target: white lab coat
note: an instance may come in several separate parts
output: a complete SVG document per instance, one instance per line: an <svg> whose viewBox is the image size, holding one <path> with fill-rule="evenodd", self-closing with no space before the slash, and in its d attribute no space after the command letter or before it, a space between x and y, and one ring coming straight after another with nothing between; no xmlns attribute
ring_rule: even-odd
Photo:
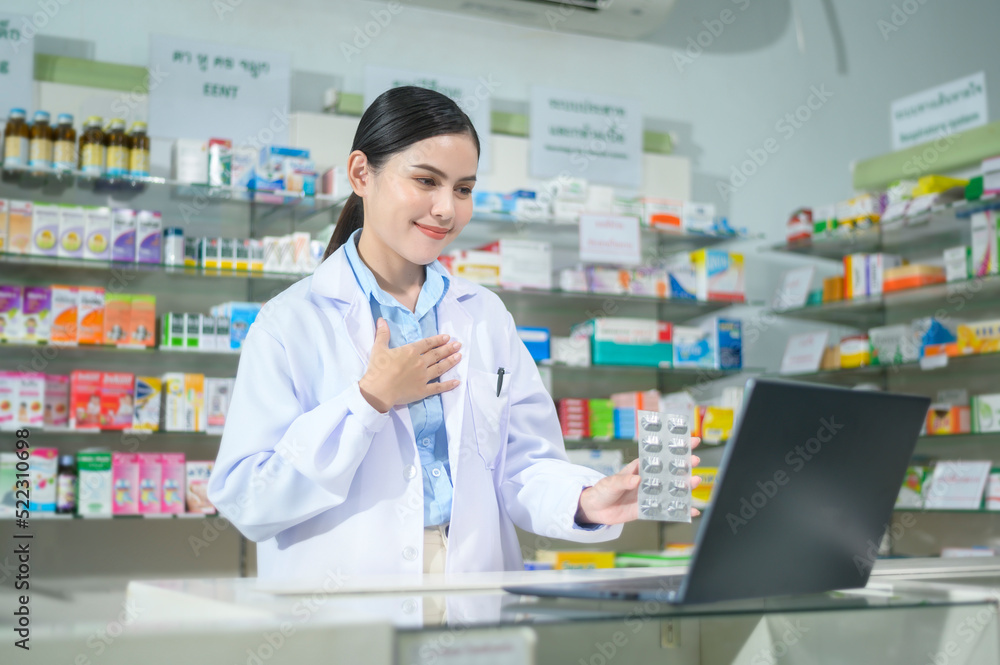
<svg viewBox="0 0 1000 665"><path fill-rule="evenodd" d="M218 458L207 489L210 500L248 538L258 542L258 575L262 578L317 578L371 574L423 573L423 477L407 405L399 405L383 415L369 405L358 390L375 338L370 306L357 283L342 248L329 257L314 273L266 303L246 337ZM446 572L522 570L523 564L514 525L542 536L588 543L608 541L620 536L622 525L585 530L574 525L580 492L600 479L603 474L568 463L554 405L541 380L536 365L516 333L514 321L497 295L482 287L455 276L438 308L439 332L462 342L462 360L441 379L460 379L459 387L442 394L454 495ZM501 395L496 396L498 367L506 368Z"/></svg>

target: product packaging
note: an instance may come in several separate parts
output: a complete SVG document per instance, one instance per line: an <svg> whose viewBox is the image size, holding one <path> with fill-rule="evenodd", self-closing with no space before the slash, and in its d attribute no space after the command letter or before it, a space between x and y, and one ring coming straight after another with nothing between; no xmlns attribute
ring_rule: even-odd
<svg viewBox="0 0 1000 665"><path fill-rule="evenodd" d="M998 232L996 211L988 210L975 213L971 216L971 266L974 277L981 277L998 274Z"/></svg>
<svg viewBox="0 0 1000 665"><path fill-rule="evenodd" d="M17 430L15 420L17 408L15 403L19 389L19 372L0 371L0 431L10 431Z"/></svg>
<svg viewBox="0 0 1000 665"><path fill-rule="evenodd" d="M209 501L207 495L207 485L214 465L213 461L186 461L186 468L187 480L186 491L187 513L213 514L217 511Z"/></svg>
<svg viewBox="0 0 1000 665"><path fill-rule="evenodd" d="M109 517L113 514L112 469L112 453L105 451L83 451L77 454L78 482L78 498L77 511L79 515L86 517Z"/></svg>
<svg viewBox="0 0 1000 665"><path fill-rule="evenodd" d="M83 249L83 259L108 261L111 257L112 229L112 213L110 208L104 207L85 208L85 241Z"/></svg>
<svg viewBox="0 0 1000 665"><path fill-rule="evenodd" d="M683 218L684 202L679 200L647 197L641 197L640 201L642 208L642 215L641 220L644 225L661 230L679 233L683 231Z"/></svg>
<svg viewBox="0 0 1000 665"><path fill-rule="evenodd" d="M944 250L944 254L945 274L947 282L956 282L965 281L972 278L971 263L971 247L962 245Z"/></svg>
<svg viewBox="0 0 1000 665"><path fill-rule="evenodd" d="M553 286L552 271L552 243L517 239L501 239L500 244L501 267L500 272L500 285L508 289L531 288L550 290Z"/></svg>
<svg viewBox="0 0 1000 665"><path fill-rule="evenodd" d="M670 297L669 275L666 269L655 267L641 267L633 270L628 285L628 293L633 295L663 298Z"/></svg>
<svg viewBox="0 0 1000 665"><path fill-rule="evenodd" d="M134 401L133 403L135 377L132 373L110 372L103 372L101 386L101 428L108 430L124 430L132 427L134 412Z"/></svg>
<svg viewBox="0 0 1000 665"><path fill-rule="evenodd" d="M199 318L199 349L203 352L213 352L217 350L216 320L214 316L208 315L201 315Z"/></svg>
<svg viewBox="0 0 1000 665"><path fill-rule="evenodd" d="M112 211L111 249L111 261L134 263L136 259L136 216L134 210L121 208Z"/></svg>
<svg viewBox="0 0 1000 665"><path fill-rule="evenodd" d="M1000 393L976 395L971 398L972 432L985 433L1000 432Z"/></svg>
<svg viewBox="0 0 1000 665"><path fill-rule="evenodd" d="M500 286L500 276L502 259L499 253L473 250L458 250L451 253L454 258L452 269L455 275L479 284L490 286Z"/></svg>
<svg viewBox="0 0 1000 665"><path fill-rule="evenodd" d="M44 425L46 429L63 429L69 427L70 409L70 376L45 375Z"/></svg>
<svg viewBox="0 0 1000 665"><path fill-rule="evenodd" d="M223 271L230 272L235 269L237 240L233 238L221 238L219 248L219 268Z"/></svg>
<svg viewBox="0 0 1000 665"><path fill-rule="evenodd" d="M58 467L58 452L56 448L31 448L28 460L29 465L30 495L28 506L30 512L55 513L56 504L56 479Z"/></svg>
<svg viewBox="0 0 1000 665"><path fill-rule="evenodd" d="M57 254L61 258L83 258L85 241L87 213L82 207L64 206L61 209L58 248Z"/></svg>
<svg viewBox="0 0 1000 665"><path fill-rule="evenodd" d="M9 224L9 209L10 205L8 200L0 199L0 253L5 253L10 251L8 234Z"/></svg>
<svg viewBox="0 0 1000 665"><path fill-rule="evenodd" d="M993 353L1000 352L1000 319L963 324L959 324L957 328L957 355L963 355Z"/></svg>
<svg viewBox="0 0 1000 665"><path fill-rule="evenodd" d="M242 349L242 345L250 328L261 308L260 303L232 303L230 310L229 324L230 328L230 348L234 350Z"/></svg>
<svg viewBox="0 0 1000 665"><path fill-rule="evenodd" d="M914 466L907 469L903 484L895 504L897 508L922 508L924 503L923 493L925 480L929 471L926 467Z"/></svg>
<svg viewBox="0 0 1000 665"><path fill-rule="evenodd" d="M892 269L897 268L902 265L902 259L898 256L880 253L866 255L867 265L867 287L866 291L868 296L876 296L880 295L885 291L894 290L890 288L884 288L891 279L890 273Z"/></svg>
<svg viewBox="0 0 1000 665"><path fill-rule="evenodd" d="M231 185L232 159L232 140L212 138L208 142L208 185L227 187Z"/></svg>
<svg viewBox="0 0 1000 665"><path fill-rule="evenodd" d="M913 326L908 324L897 324L893 325L873 328L869 330L869 338L871 349L871 361L873 365L889 365L915 362L919 360L920 350L920 340Z"/></svg>
<svg viewBox="0 0 1000 665"><path fill-rule="evenodd" d="M103 343L107 345L119 345L127 343L128 338L132 296L127 294L105 293L105 301Z"/></svg>
<svg viewBox="0 0 1000 665"><path fill-rule="evenodd" d="M138 453L138 513L143 514L151 514L160 513L162 508L162 468L160 463L161 457L160 453Z"/></svg>
<svg viewBox="0 0 1000 665"><path fill-rule="evenodd" d="M524 344L533 359L537 362L550 359L550 332L548 328L538 327L528 327L518 326L516 330L519 337Z"/></svg>
<svg viewBox="0 0 1000 665"><path fill-rule="evenodd" d="M982 506L983 494L992 466L991 461L948 461L942 460L936 464L924 491L925 500L924 507L928 509L978 510Z"/></svg>
<svg viewBox="0 0 1000 665"><path fill-rule="evenodd" d="M21 343L23 335L23 324L21 311L23 304L23 292L21 286L0 286L0 343Z"/></svg>
<svg viewBox="0 0 1000 665"><path fill-rule="evenodd" d="M715 226L715 218L716 210L714 204L706 203L684 202L682 213L682 225L684 233L705 234L713 233Z"/></svg>
<svg viewBox="0 0 1000 665"><path fill-rule="evenodd" d="M674 326L673 333L673 367L678 368L713 368L717 351L716 347L717 341L712 331L704 327Z"/></svg>
<svg viewBox="0 0 1000 665"><path fill-rule="evenodd" d="M578 449L566 450L568 459L570 463L592 469L606 476L613 475L621 471L623 464L623 450Z"/></svg>
<svg viewBox="0 0 1000 665"><path fill-rule="evenodd" d="M162 218L159 212L143 210L136 214L136 259L137 263L160 264L162 260Z"/></svg>
<svg viewBox="0 0 1000 665"><path fill-rule="evenodd" d="M615 406L613 401L609 399L590 399L588 402L590 437L596 440L610 440L614 438L615 431L614 420L614 412Z"/></svg>
<svg viewBox="0 0 1000 665"><path fill-rule="evenodd" d="M853 368L871 365L871 349L870 342L867 336L863 335L853 335L842 339L840 345L840 364L841 368Z"/></svg>
<svg viewBox="0 0 1000 665"><path fill-rule="evenodd" d="M8 251L14 254L27 254L31 253L33 238L33 232L34 204L29 201L9 200L8 229Z"/></svg>
<svg viewBox="0 0 1000 665"><path fill-rule="evenodd" d="M203 259L202 252L204 248L204 238L192 237L184 237L184 244L183 264L185 268L193 268L203 266Z"/></svg>
<svg viewBox="0 0 1000 665"><path fill-rule="evenodd" d="M0 452L0 519L10 519L15 517L18 507L16 502L17 498L15 492L18 472L16 466L19 461L15 452Z"/></svg>
<svg viewBox="0 0 1000 665"><path fill-rule="evenodd" d="M185 453L161 453L158 458L161 469L161 504L160 513L179 514L185 512L185 492L187 481L186 474Z"/></svg>
<svg viewBox="0 0 1000 665"><path fill-rule="evenodd" d="M137 453L112 452L112 479L113 483L112 506L112 512L116 515L138 514L139 510L138 499L139 475L139 459Z"/></svg>
<svg viewBox="0 0 1000 665"><path fill-rule="evenodd" d="M248 189L253 186L258 158L258 151L251 147L237 146L232 149L231 154L230 185L235 189Z"/></svg>
<svg viewBox="0 0 1000 665"><path fill-rule="evenodd" d="M151 348L155 345L156 323L156 295L132 295L129 319L128 335L126 341L129 346Z"/></svg>
<svg viewBox="0 0 1000 665"><path fill-rule="evenodd" d="M103 345L105 292L103 288L95 287L77 286L78 306L77 338L78 344Z"/></svg>
<svg viewBox="0 0 1000 665"><path fill-rule="evenodd" d="M667 260L667 269L669 281L668 297L673 299L696 300L697 296L698 279L696 270L689 254L683 253Z"/></svg>
<svg viewBox="0 0 1000 665"><path fill-rule="evenodd" d="M709 332L713 357L713 368L718 369L742 369L742 344L741 321L737 319L715 317L705 322L701 327Z"/></svg>
<svg viewBox="0 0 1000 665"><path fill-rule="evenodd" d="M700 425L700 435L706 444L719 444L728 440L731 435L734 424L735 414L732 408L717 406L699 407Z"/></svg>
<svg viewBox="0 0 1000 665"><path fill-rule="evenodd" d="M188 351L199 351L201 348L201 339L200 335L202 314L196 313L186 313L184 316L185 338L184 349Z"/></svg>
<svg viewBox="0 0 1000 665"><path fill-rule="evenodd" d="M692 253L691 260L696 273L697 295L699 300L735 302L743 302L745 298L744 258L742 254L735 254L720 250L704 249Z"/></svg>
<svg viewBox="0 0 1000 665"><path fill-rule="evenodd" d="M993 469L990 474L987 483L985 501L985 509L991 511L996 511L1000 510L1000 469Z"/></svg>
<svg viewBox="0 0 1000 665"><path fill-rule="evenodd" d="M131 426L133 430L154 432L159 430L160 423L161 399L163 384L162 379L158 377L139 376L135 378L135 394L134 398L135 406L133 420Z"/></svg>
<svg viewBox="0 0 1000 665"><path fill-rule="evenodd" d="M15 402L16 406L15 417L15 428L27 427L29 431L33 429L42 429L44 425L45 375L40 373L32 372L20 372L18 378L18 388Z"/></svg>
<svg viewBox="0 0 1000 665"><path fill-rule="evenodd" d="M950 404L932 404L928 411L926 426L926 435L941 435L966 434L971 431L971 415L969 406L957 406Z"/></svg>
<svg viewBox="0 0 1000 665"><path fill-rule="evenodd" d="M192 139L177 139L173 146L172 175L175 180L183 183L204 184L208 183L208 155L206 142Z"/></svg>
<svg viewBox="0 0 1000 665"><path fill-rule="evenodd" d="M590 339L577 337L552 337L550 341L551 362L576 367L587 367L591 365L590 346Z"/></svg>
<svg viewBox="0 0 1000 665"><path fill-rule="evenodd" d="M559 273L559 287L562 291L571 292L586 292L589 290L587 273L584 268L580 267L563 269Z"/></svg>
<svg viewBox="0 0 1000 665"><path fill-rule="evenodd" d="M21 338L24 343L31 344L49 344L51 335L52 293L50 287L41 287L29 286L24 288L23 295Z"/></svg>
<svg viewBox="0 0 1000 665"><path fill-rule="evenodd" d="M70 376L70 428L75 429L99 429L101 422L101 393L102 373L98 371L73 370Z"/></svg>
<svg viewBox="0 0 1000 665"><path fill-rule="evenodd" d="M58 244L60 231L61 216L60 207L53 205L35 204L32 225L32 242L29 253L35 255L55 257L59 252Z"/></svg>
<svg viewBox="0 0 1000 665"><path fill-rule="evenodd" d="M641 479L638 492L639 519L675 522L691 522L691 447L689 422L686 417L653 411L638 411L639 467Z"/></svg>
<svg viewBox="0 0 1000 665"><path fill-rule="evenodd" d="M659 367L672 365L673 357L673 328L671 323L646 319L614 317L601 317L573 326L571 330L571 336L589 338L591 342L591 357L594 364L626 365Z"/></svg>
<svg viewBox="0 0 1000 665"><path fill-rule="evenodd" d="M225 425L235 379L225 378L204 378L205 405L204 409L205 431L215 434L222 433Z"/></svg>
<svg viewBox="0 0 1000 665"><path fill-rule="evenodd" d="M631 270L598 266L589 266L586 270L589 291L595 293L620 295L628 293L631 277Z"/></svg>

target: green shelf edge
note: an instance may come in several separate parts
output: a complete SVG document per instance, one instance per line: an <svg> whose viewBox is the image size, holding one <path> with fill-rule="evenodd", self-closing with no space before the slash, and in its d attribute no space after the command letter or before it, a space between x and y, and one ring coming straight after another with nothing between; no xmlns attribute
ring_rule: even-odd
<svg viewBox="0 0 1000 665"><path fill-rule="evenodd" d="M927 174L943 174L970 166L978 166L982 160L1000 154L1000 120L983 126L955 134L948 138L931 141L903 150L857 162L853 169L853 186L855 190L864 191L882 189L895 180L906 178L912 179Z"/></svg>
<svg viewBox="0 0 1000 665"><path fill-rule="evenodd" d="M116 64L63 56L38 53L35 57L35 81L91 87L144 94L148 86L148 71L146 67ZM527 137L529 133L529 118L527 114L492 111L491 116L491 133L522 137ZM674 149L673 141L669 133L661 132L643 131L643 152L654 154L672 154ZM360 116L364 108L362 94L341 92L336 109L339 115Z"/></svg>

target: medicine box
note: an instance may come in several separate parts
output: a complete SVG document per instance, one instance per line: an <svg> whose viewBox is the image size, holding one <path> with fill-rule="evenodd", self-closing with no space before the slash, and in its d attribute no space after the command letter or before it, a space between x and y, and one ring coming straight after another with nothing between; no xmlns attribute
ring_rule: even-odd
<svg viewBox="0 0 1000 665"><path fill-rule="evenodd" d="M70 377L58 375L45 375L44 426L48 429L57 429L69 427L70 405Z"/></svg>
<svg viewBox="0 0 1000 665"><path fill-rule="evenodd" d="M714 204L706 203L684 202L682 216L682 225L684 233L707 234L712 233L714 229L716 209Z"/></svg>
<svg viewBox="0 0 1000 665"><path fill-rule="evenodd" d="M102 375L101 371L73 370L70 376L70 428L75 429L99 429L101 422L101 395Z"/></svg>
<svg viewBox="0 0 1000 665"><path fill-rule="evenodd" d="M524 344L533 359L537 362L550 359L550 332L548 328L538 327L528 327L518 326L516 329L519 337Z"/></svg>
<svg viewBox="0 0 1000 665"><path fill-rule="evenodd" d="M90 207L85 209L85 240L83 250L83 258L91 260L111 260L112 214L110 207Z"/></svg>
<svg viewBox="0 0 1000 665"><path fill-rule="evenodd" d="M1000 469L992 469L987 482L985 497L985 510L996 511L1000 510Z"/></svg>
<svg viewBox="0 0 1000 665"><path fill-rule="evenodd" d="M972 432L981 433L1000 432L1000 394L984 394L971 397Z"/></svg>
<svg viewBox="0 0 1000 665"><path fill-rule="evenodd" d="M120 430L127 429L132 427L134 412L134 375L130 373L114 372L103 372L101 383L101 428L108 430Z"/></svg>
<svg viewBox="0 0 1000 665"><path fill-rule="evenodd" d="M551 359L553 363L558 363L576 367L586 367L591 365L590 348L590 342L587 338L571 337L552 337L550 343Z"/></svg>
<svg viewBox="0 0 1000 665"><path fill-rule="evenodd" d="M79 286L77 290L78 304L77 340L78 344L103 345L105 290L100 287Z"/></svg>
<svg viewBox="0 0 1000 665"><path fill-rule="evenodd" d="M48 344L51 336L52 310L52 292L50 287L29 286L24 288L23 295L22 318L22 342L30 344Z"/></svg>
<svg viewBox="0 0 1000 665"><path fill-rule="evenodd" d="M187 408L184 392L184 373L167 373L162 376L162 398L163 403L161 429L165 431L185 431Z"/></svg>
<svg viewBox="0 0 1000 665"><path fill-rule="evenodd" d="M552 271L552 243L517 239L501 239L500 244L501 267L500 272L500 284L506 288L533 288L550 290L553 286Z"/></svg>
<svg viewBox="0 0 1000 665"><path fill-rule="evenodd" d="M956 282L968 280L972 277L971 264L971 247L962 245L944 250L944 259L946 282Z"/></svg>
<svg viewBox="0 0 1000 665"><path fill-rule="evenodd" d="M112 210L111 245L111 261L134 263L136 259L136 219L135 210L121 208Z"/></svg>
<svg viewBox="0 0 1000 665"><path fill-rule="evenodd" d="M741 321L737 319L714 317L701 326L710 333L713 356L713 367L717 369L742 369L742 344Z"/></svg>
<svg viewBox="0 0 1000 665"><path fill-rule="evenodd" d="M105 301L103 343L107 345L117 345L127 343L131 310L131 302L132 296L128 294L105 293Z"/></svg>
<svg viewBox="0 0 1000 665"><path fill-rule="evenodd" d="M998 274L998 240L997 213L993 209L974 213L971 217L971 264L973 277L980 277Z"/></svg>
<svg viewBox="0 0 1000 665"><path fill-rule="evenodd" d="M971 432L970 411L970 406L954 406L950 404L932 404L928 412L926 426L926 435L940 435L965 434Z"/></svg>
<svg viewBox="0 0 1000 665"><path fill-rule="evenodd" d="M959 324L957 328L957 354L962 355L979 354L1000 352L1000 318L995 320L981 321L973 323Z"/></svg>
<svg viewBox="0 0 1000 665"><path fill-rule="evenodd" d="M32 235L34 211L35 205L29 201L9 200L8 227L8 252L16 254L27 254L31 253L33 234Z"/></svg>
<svg viewBox="0 0 1000 665"><path fill-rule="evenodd" d="M196 313L186 313L184 316L184 326L185 330L184 341L184 350L195 351L200 350L201 344L201 339L200 335L202 314Z"/></svg>
<svg viewBox="0 0 1000 665"><path fill-rule="evenodd" d="M185 491L188 513L212 514L216 512L215 508L209 501L207 495L207 486L214 465L213 461L186 461L186 472L187 482Z"/></svg>
<svg viewBox="0 0 1000 665"><path fill-rule="evenodd" d="M138 453L138 510L140 514L160 513L162 508L162 468L160 462L161 457L160 453Z"/></svg>
<svg viewBox="0 0 1000 665"><path fill-rule="evenodd" d="M56 480L58 465L58 450L54 448L31 448L28 460L29 466L30 494L28 506L29 511L54 513L56 505Z"/></svg>
<svg viewBox="0 0 1000 665"><path fill-rule="evenodd" d="M648 267L641 267L633 270L628 283L628 292L633 295L665 298L669 297L670 291L669 276L666 268Z"/></svg>
<svg viewBox="0 0 1000 665"><path fill-rule="evenodd" d="M691 253L691 260L696 276L696 295L699 300L708 301L744 302L745 298L745 281L744 258L742 254L730 253L722 250L704 249Z"/></svg>
<svg viewBox="0 0 1000 665"><path fill-rule="evenodd" d="M86 517L107 517L113 514L112 490L112 453L105 451L83 451L77 454L78 488L77 514Z"/></svg>
<svg viewBox="0 0 1000 665"><path fill-rule="evenodd" d="M133 514L138 514L139 510L138 497L139 475L139 462L138 453L112 452L112 511L114 515Z"/></svg>
<svg viewBox="0 0 1000 665"><path fill-rule="evenodd" d="M86 235L86 224L87 216L84 208L73 206L61 206L58 247L57 253L60 258L83 258Z"/></svg>
<svg viewBox="0 0 1000 665"><path fill-rule="evenodd" d="M919 360L920 350L920 340L916 331L911 324L897 324L869 329L869 340L871 348L871 361L873 365L889 365L915 362Z"/></svg>
<svg viewBox="0 0 1000 665"><path fill-rule="evenodd" d="M606 476L613 475L619 472L623 465L623 450L578 449L566 451L570 463L592 469Z"/></svg>
<svg viewBox="0 0 1000 665"><path fill-rule="evenodd" d="M717 340L710 329L703 327L674 326L673 335L673 367L678 368L713 368L715 363Z"/></svg>
<svg viewBox="0 0 1000 665"><path fill-rule="evenodd" d="M31 429L41 429L44 425L45 375L37 372L20 372L18 380L18 390L16 400L17 409L15 415L16 428L25 427Z"/></svg>
<svg viewBox="0 0 1000 665"><path fill-rule="evenodd" d="M230 349L235 350L240 350L249 330L261 308L261 305L257 303L231 303L229 322L230 330Z"/></svg>
<svg viewBox="0 0 1000 665"><path fill-rule="evenodd" d="M206 184L208 180L208 161L207 142L193 139L177 139L174 143L173 148L172 171L173 179L183 183Z"/></svg>
<svg viewBox="0 0 1000 665"><path fill-rule="evenodd" d="M187 481L186 474L185 453L161 453L158 458L161 469L161 513L178 514L185 512L185 493Z"/></svg>
<svg viewBox="0 0 1000 665"><path fill-rule="evenodd" d="M0 342L7 343L18 343L22 341L22 322L21 309L23 305L23 292L21 286L0 286Z"/></svg>
<svg viewBox="0 0 1000 665"><path fill-rule="evenodd" d="M135 392L134 396L135 408L131 428L134 430L155 432L159 430L160 421L161 401L163 383L160 377L139 376L135 377Z"/></svg>
<svg viewBox="0 0 1000 665"><path fill-rule="evenodd" d="M591 293L614 294L625 294L630 291L631 271L626 269L596 266L588 266L586 270L588 289Z"/></svg>
<svg viewBox="0 0 1000 665"><path fill-rule="evenodd" d="M205 378L204 380L205 402L204 409L205 431L209 433L222 433L225 425L235 379L227 378Z"/></svg>
<svg viewBox="0 0 1000 665"><path fill-rule="evenodd" d="M701 436L703 441L708 444L718 444L728 440L731 435L734 424L735 413L732 408L717 406L706 406L703 411L701 419Z"/></svg>
<svg viewBox="0 0 1000 665"><path fill-rule="evenodd" d="M15 452L0 452L0 519L7 519L15 517L17 508L16 500L17 464L19 460Z"/></svg>
<svg viewBox="0 0 1000 665"><path fill-rule="evenodd" d="M162 263L162 222L161 213L153 211L143 210L136 213L136 259L137 263L156 264Z"/></svg>
<svg viewBox="0 0 1000 665"><path fill-rule="evenodd" d="M32 222L32 241L29 254L54 257L58 255L58 246L61 216L59 207L54 205L35 204L34 209L34 214Z"/></svg>
<svg viewBox="0 0 1000 665"><path fill-rule="evenodd" d="M129 323L129 334L127 342L130 346L150 348L154 346L156 331L156 299L154 295L141 294L132 296Z"/></svg>
<svg viewBox="0 0 1000 665"><path fill-rule="evenodd" d="M681 200L647 197L641 197L640 201L642 208L642 215L641 220L644 225L661 230L681 233L683 229L683 220L684 204Z"/></svg>
<svg viewBox="0 0 1000 665"><path fill-rule="evenodd" d="M570 336L589 338L591 343L591 354L593 365L621 365L658 367L671 365L673 358L673 328L671 323L646 319L614 317L600 317L572 327Z"/></svg>
<svg viewBox="0 0 1000 665"><path fill-rule="evenodd" d="M8 236L9 222L9 209L10 205L8 200L0 199L0 253L10 252Z"/></svg>

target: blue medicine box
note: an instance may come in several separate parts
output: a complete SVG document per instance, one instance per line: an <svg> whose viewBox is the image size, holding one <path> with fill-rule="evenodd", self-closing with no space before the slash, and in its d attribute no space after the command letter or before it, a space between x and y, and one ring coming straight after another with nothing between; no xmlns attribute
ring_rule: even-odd
<svg viewBox="0 0 1000 665"><path fill-rule="evenodd" d="M635 439L636 435L636 410L632 408L626 408L623 407L614 409L614 426L616 439Z"/></svg>
<svg viewBox="0 0 1000 665"><path fill-rule="evenodd" d="M516 329L520 338L525 345L532 357L537 362L550 359L550 329L542 327L517 327Z"/></svg>

